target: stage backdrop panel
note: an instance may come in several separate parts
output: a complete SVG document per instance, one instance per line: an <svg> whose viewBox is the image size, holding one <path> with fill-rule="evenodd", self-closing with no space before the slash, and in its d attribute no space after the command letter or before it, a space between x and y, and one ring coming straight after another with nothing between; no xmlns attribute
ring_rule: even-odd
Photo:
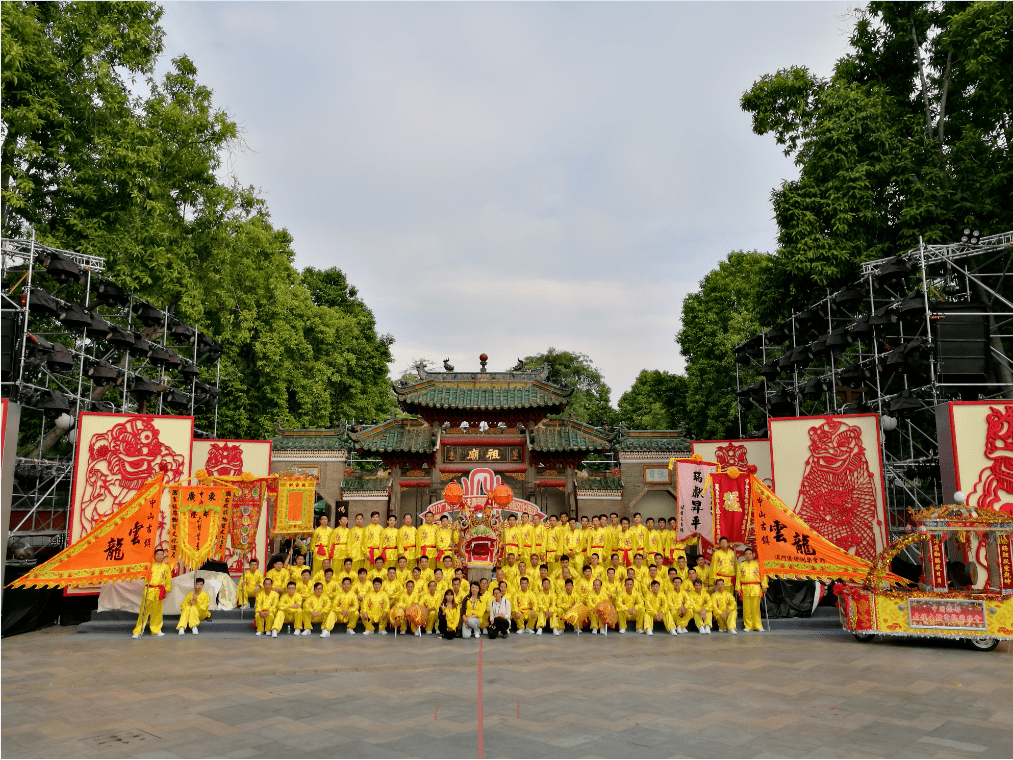
<svg viewBox="0 0 1013 760"><path fill-rule="evenodd" d="M272 441L219 440L195 439L193 445L191 475L204 468L212 475L225 476L235 476L247 472L257 477L267 477L270 473ZM255 558L260 562L261 571L266 571L269 538L268 531L268 505L264 499L255 531L255 543L245 554L247 560ZM237 577L242 574L244 561L243 552L232 547L232 530L222 559L229 565L230 575ZM244 508L237 500L234 505L234 511Z"/></svg>
<svg viewBox="0 0 1013 760"><path fill-rule="evenodd" d="M1013 514L1013 401L1006 400L951 402L947 405L949 423L949 442L940 437L941 464L944 473L951 467L954 479L951 487L944 479L947 501L951 500L953 490L964 491L969 506L988 508ZM950 464L944 461L952 456Z"/></svg>
<svg viewBox="0 0 1013 760"><path fill-rule="evenodd" d="M842 549L870 561L888 544L880 439L879 417L875 414L786 418L770 418L769 423L773 489L777 496L822 536Z"/></svg>
<svg viewBox="0 0 1013 760"><path fill-rule="evenodd" d="M78 423L68 545L74 543L89 532L99 522L110 515L129 500L149 479L161 472L167 485L178 482L189 476L193 441L193 418L180 416L137 415L81 412ZM169 495L166 490L161 503L162 517L157 539L158 545L167 548L170 522ZM99 587L82 587L64 590L67 595L97 594Z"/></svg>
<svg viewBox="0 0 1013 760"><path fill-rule="evenodd" d="M692 454L701 454L703 461L719 463L724 467L735 466L742 470L749 465L756 466L755 476L765 484L771 487L772 483L771 450L769 438L761 439L737 439L692 441Z"/></svg>

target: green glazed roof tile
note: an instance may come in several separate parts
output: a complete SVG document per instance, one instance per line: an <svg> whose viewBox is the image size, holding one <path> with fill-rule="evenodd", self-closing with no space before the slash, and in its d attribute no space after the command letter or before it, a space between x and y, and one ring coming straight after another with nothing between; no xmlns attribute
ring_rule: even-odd
<svg viewBox="0 0 1013 760"><path fill-rule="evenodd" d="M434 408L459 409L489 409L564 408L573 390L565 389L540 380L461 380L449 381L437 379L428 379L406 387L395 387L399 402L404 409L411 406Z"/></svg>
<svg viewBox="0 0 1013 760"><path fill-rule="evenodd" d="M429 453L433 451L435 444L435 432L429 425L416 420L398 419L389 421L356 433L349 432L348 436L357 447L363 450L373 452L390 452Z"/></svg>
<svg viewBox="0 0 1013 760"><path fill-rule="evenodd" d="M681 452L691 450L691 441L678 431L649 431L636 430L626 431L619 444L619 450L624 451L666 451Z"/></svg>
<svg viewBox="0 0 1013 760"><path fill-rule="evenodd" d="M546 452L573 451L603 451L611 448L613 435L585 423L572 420L547 420L530 430L531 450Z"/></svg>

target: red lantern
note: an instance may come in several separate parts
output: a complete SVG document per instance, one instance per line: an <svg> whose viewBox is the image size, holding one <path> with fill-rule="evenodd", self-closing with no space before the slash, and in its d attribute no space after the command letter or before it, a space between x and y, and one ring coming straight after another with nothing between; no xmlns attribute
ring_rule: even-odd
<svg viewBox="0 0 1013 760"><path fill-rule="evenodd" d="M513 493L509 486L505 484L500 484L493 490L492 495L494 501L502 508L510 504L513 500Z"/></svg>
<svg viewBox="0 0 1013 760"><path fill-rule="evenodd" d="M457 482L452 481L444 488L443 495L444 500L448 505L456 507L462 503L464 494L462 488Z"/></svg>

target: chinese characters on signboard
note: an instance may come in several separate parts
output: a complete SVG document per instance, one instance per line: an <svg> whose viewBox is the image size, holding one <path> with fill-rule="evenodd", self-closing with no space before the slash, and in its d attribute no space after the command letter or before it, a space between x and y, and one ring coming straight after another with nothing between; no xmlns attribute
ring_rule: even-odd
<svg viewBox="0 0 1013 760"><path fill-rule="evenodd" d="M480 445L469 446L455 445L444 447L443 457L445 462L450 463L512 463L516 464L523 463L523 446L498 446Z"/></svg>

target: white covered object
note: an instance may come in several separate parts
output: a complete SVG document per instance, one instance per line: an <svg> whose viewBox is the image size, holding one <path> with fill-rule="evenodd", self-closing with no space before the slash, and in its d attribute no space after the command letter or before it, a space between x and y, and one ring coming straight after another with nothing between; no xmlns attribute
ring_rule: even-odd
<svg viewBox="0 0 1013 760"><path fill-rule="evenodd" d="M202 577L205 581L204 590L210 595L212 602L210 609L235 609L238 596L238 585L228 574L208 571L194 571L172 578L172 588L163 602L163 614L178 614L183 600L187 594L193 591L196 577ZM101 587L98 603L98 611L117 610L138 613L140 609L143 581L134 581L106 584Z"/></svg>

